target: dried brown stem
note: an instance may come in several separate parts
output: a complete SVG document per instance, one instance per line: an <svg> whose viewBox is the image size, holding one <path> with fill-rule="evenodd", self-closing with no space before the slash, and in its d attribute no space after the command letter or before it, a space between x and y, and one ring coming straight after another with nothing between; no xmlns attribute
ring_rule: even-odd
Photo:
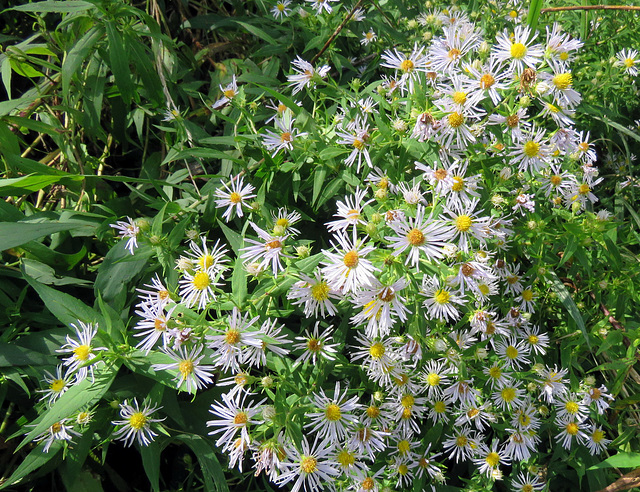
<svg viewBox="0 0 640 492"><path fill-rule="evenodd" d="M351 18L356 10L360 7L364 0L359 0L330 37L322 48L312 59L310 63L314 65L316 62L328 48L344 27Z"/></svg>
<svg viewBox="0 0 640 492"><path fill-rule="evenodd" d="M617 492L631 489L632 488L640 486L640 468L639 468L623 476L607 487L597 492Z"/></svg>
<svg viewBox="0 0 640 492"><path fill-rule="evenodd" d="M544 8L540 10L540 13L557 12L561 11L588 10L612 10L635 11L640 11L640 6L624 6L602 5L589 5L587 6L577 6L555 7Z"/></svg>

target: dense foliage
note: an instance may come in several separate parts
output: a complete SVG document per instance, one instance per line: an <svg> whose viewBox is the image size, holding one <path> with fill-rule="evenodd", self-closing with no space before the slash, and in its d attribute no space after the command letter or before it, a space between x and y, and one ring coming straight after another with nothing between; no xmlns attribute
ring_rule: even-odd
<svg viewBox="0 0 640 492"><path fill-rule="evenodd" d="M0 347L2 488L13 490L278 490L602 490L639 465L638 452L638 236L636 149L640 140L638 18L629 10L540 11L542 4L361 1L349 4L332 0L129 4L121 1L52 0L17 4L2 13L0 157L3 167L0 209L2 340Z"/></svg>

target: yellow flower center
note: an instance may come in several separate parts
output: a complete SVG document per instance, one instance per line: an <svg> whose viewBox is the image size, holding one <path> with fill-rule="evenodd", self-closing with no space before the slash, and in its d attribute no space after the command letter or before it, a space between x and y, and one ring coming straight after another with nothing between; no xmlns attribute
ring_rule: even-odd
<svg viewBox="0 0 640 492"><path fill-rule="evenodd" d="M448 119L449 125L453 128L457 128L464 124L464 117L459 113L455 112L448 115Z"/></svg>
<svg viewBox="0 0 640 492"><path fill-rule="evenodd" d="M291 133L289 132L284 132L280 135L280 139L282 143L287 142L291 142L293 139L293 137Z"/></svg>
<svg viewBox="0 0 640 492"><path fill-rule="evenodd" d="M499 464L500 460L500 457L498 453L494 452L490 452L487 456L485 460L487 464L491 467L495 467Z"/></svg>
<svg viewBox="0 0 640 492"><path fill-rule="evenodd" d="M62 430L62 426L59 422L55 422L50 428L52 433L57 433L61 431Z"/></svg>
<svg viewBox="0 0 640 492"><path fill-rule="evenodd" d="M464 232L468 231L471 227L472 223L472 219L470 216L466 215L459 215L455 220L455 225L458 231L463 232Z"/></svg>
<svg viewBox="0 0 640 492"><path fill-rule="evenodd" d="M576 402L572 401L569 401L565 403L565 408L568 414L575 415L579 410L579 406Z"/></svg>
<svg viewBox="0 0 640 492"><path fill-rule="evenodd" d="M551 103L546 103L547 108L553 113L558 113L560 112L560 108Z"/></svg>
<svg viewBox="0 0 640 492"><path fill-rule="evenodd" d="M395 298L395 294L391 288L387 287L386 287L378 294L377 298L383 302L389 303L390 302Z"/></svg>
<svg viewBox="0 0 640 492"><path fill-rule="evenodd" d="M229 99L231 99L236 95L235 90L231 89L224 91L224 96Z"/></svg>
<svg viewBox="0 0 640 492"><path fill-rule="evenodd" d="M397 446L398 450L401 455L405 455L410 449L410 443L406 440L402 440L398 442Z"/></svg>
<svg viewBox="0 0 640 492"><path fill-rule="evenodd" d="M519 417L518 419L520 424L525 427L529 425L531 421L530 417L526 414L522 413Z"/></svg>
<svg viewBox="0 0 640 492"><path fill-rule="evenodd" d="M239 425L246 425L249 420L248 415L244 412L238 412L234 417L234 424Z"/></svg>
<svg viewBox="0 0 640 492"><path fill-rule="evenodd" d="M483 89L488 89L493 86L495 82L495 78L490 74L484 74L480 79L480 87Z"/></svg>
<svg viewBox="0 0 640 492"><path fill-rule="evenodd" d="M570 87L572 83L572 73L563 73L557 75L553 77L552 81L555 86L560 90L564 90Z"/></svg>
<svg viewBox="0 0 640 492"><path fill-rule="evenodd" d="M454 48L449 51L447 57L451 60L457 59L460 56L461 52L456 48Z"/></svg>
<svg viewBox="0 0 640 492"><path fill-rule="evenodd" d="M415 403L415 398L411 395L406 395L402 397L401 401L401 405L405 408L412 408Z"/></svg>
<svg viewBox="0 0 640 492"><path fill-rule="evenodd" d="M520 118L517 114L513 114L513 115L508 116L505 121L508 127L511 128L518 126Z"/></svg>
<svg viewBox="0 0 640 492"><path fill-rule="evenodd" d="M443 289L439 289L434 295L434 301L438 304L442 305L447 304L450 302L450 293L447 291Z"/></svg>
<svg viewBox="0 0 640 492"><path fill-rule="evenodd" d="M193 372L194 366L193 362L190 360L185 360L181 362L180 362L178 366L178 370L185 379L187 377Z"/></svg>
<svg viewBox="0 0 640 492"><path fill-rule="evenodd" d="M129 424L131 428L138 431L145 427L148 421L147 417L141 412L135 412L129 419Z"/></svg>
<svg viewBox="0 0 640 492"><path fill-rule="evenodd" d="M624 62L625 66L628 68L630 68L634 66L635 62L636 61L632 58L626 58Z"/></svg>
<svg viewBox="0 0 640 492"><path fill-rule="evenodd" d="M592 441L595 443L600 443L604 438L604 433L602 430L598 429L596 429L593 433L591 437Z"/></svg>
<svg viewBox="0 0 640 492"><path fill-rule="evenodd" d="M509 16L513 19L517 18L518 14L516 10L512 10L509 12Z"/></svg>
<svg viewBox="0 0 640 492"><path fill-rule="evenodd" d="M351 250L344 255L343 261L344 265L348 268L354 268L358 265L359 259L358 252L355 250Z"/></svg>
<svg viewBox="0 0 640 492"><path fill-rule="evenodd" d="M355 463L355 455L351 453L347 450L345 449L340 452L337 457L337 461L344 467L346 468L354 465Z"/></svg>
<svg viewBox="0 0 640 492"><path fill-rule="evenodd" d="M440 383L441 378L440 377L437 373L429 373L426 379L427 383L431 386L438 386Z"/></svg>
<svg viewBox="0 0 640 492"><path fill-rule="evenodd" d="M240 194L236 192L232 192L229 197L229 201L234 204L237 204L241 202L242 200L242 198Z"/></svg>
<svg viewBox="0 0 640 492"><path fill-rule="evenodd" d="M405 60L400 63L400 69L404 72L409 72L413 71L414 67L414 62L408 59Z"/></svg>
<svg viewBox="0 0 640 492"><path fill-rule="evenodd" d="M490 377L495 378L493 379L498 379L501 377L502 373L501 369L499 367L495 366L494 366L490 368L489 373Z"/></svg>
<svg viewBox="0 0 640 492"><path fill-rule="evenodd" d="M408 242L413 246L419 246L423 245L425 241L425 237L422 231L416 228L410 230L406 237Z"/></svg>
<svg viewBox="0 0 640 492"><path fill-rule="evenodd" d="M468 440L467 437L463 436L458 436L456 439L456 446L460 447L464 447L468 444Z"/></svg>
<svg viewBox="0 0 640 492"><path fill-rule="evenodd" d="M375 482L373 478L369 477L367 477L362 481L360 485L363 490L372 490L375 486Z"/></svg>
<svg viewBox="0 0 640 492"><path fill-rule="evenodd" d="M79 345L78 347L74 348L73 352L77 360L84 361L88 360L92 350L90 346L86 345Z"/></svg>
<svg viewBox="0 0 640 492"><path fill-rule="evenodd" d="M477 416L480 412L477 408L473 408L468 411L467 410L467 415L469 418L473 418Z"/></svg>
<svg viewBox="0 0 640 492"><path fill-rule="evenodd" d="M300 462L300 468L305 474L309 474L313 473L317 471L317 461L314 457L310 456L303 456Z"/></svg>
<svg viewBox="0 0 640 492"><path fill-rule="evenodd" d="M403 476L407 474L409 470L407 465L403 463L398 466L398 474Z"/></svg>
<svg viewBox="0 0 640 492"><path fill-rule="evenodd" d="M377 343L372 344L370 348L369 347L369 352L372 358L376 359L380 359L385 353L386 350L383 344L379 342L375 342Z"/></svg>
<svg viewBox="0 0 640 492"><path fill-rule="evenodd" d="M240 340L241 336L240 332L236 329L229 329L225 334L225 343L229 345L233 345L237 344Z"/></svg>
<svg viewBox="0 0 640 492"><path fill-rule="evenodd" d="M505 353L508 358L513 360L517 358L518 356L518 349L511 345L506 348L506 352Z"/></svg>
<svg viewBox="0 0 640 492"><path fill-rule="evenodd" d="M486 284L483 283L478 285L478 288L481 294L486 296L489 295L490 291L490 287Z"/></svg>
<svg viewBox="0 0 640 492"><path fill-rule="evenodd" d="M567 52L561 52L559 56L559 58L563 61L564 61L568 60L569 56L569 53Z"/></svg>
<svg viewBox="0 0 640 492"><path fill-rule="evenodd" d="M557 187L562 181L562 177L559 175L552 175L550 178L550 182L553 186Z"/></svg>
<svg viewBox="0 0 640 492"><path fill-rule="evenodd" d="M514 388L508 387L501 390L501 396L504 401L508 403L512 402L516 397L516 392Z"/></svg>
<svg viewBox="0 0 640 492"><path fill-rule="evenodd" d="M457 104L462 105L466 102L467 98L467 97L466 93L459 91L455 91L457 92L454 92L452 97L453 101Z"/></svg>
<svg viewBox="0 0 640 492"><path fill-rule="evenodd" d="M566 425L566 431L568 435L574 436L578 434L579 430L579 425L574 422L572 422Z"/></svg>
<svg viewBox="0 0 640 492"><path fill-rule="evenodd" d="M538 344L539 340L539 337L533 334L528 336L528 341L531 345L535 345Z"/></svg>
<svg viewBox="0 0 640 492"><path fill-rule="evenodd" d="M526 156L530 158L532 158L538 155L540 150L540 144L534 141L527 141L523 147L523 151Z"/></svg>
<svg viewBox="0 0 640 492"><path fill-rule="evenodd" d="M521 490L523 492L534 492L534 489L532 485L530 484L524 484Z"/></svg>
<svg viewBox="0 0 640 492"><path fill-rule="evenodd" d="M380 408L372 405L367 408L366 412L368 417L372 419L374 419L378 418L380 414Z"/></svg>
<svg viewBox="0 0 640 492"><path fill-rule="evenodd" d="M457 192L461 192L464 188L464 180L462 177L458 176L454 176L453 179L454 182L452 186L452 191Z"/></svg>
<svg viewBox="0 0 640 492"><path fill-rule="evenodd" d="M234 383L238 386L243 386L248 383L248 379L246 374L244 373L238 373L234 378Z"/></svg>
<svg viewBox="0 0 640 492"><path fill-rule="evenodd" d="M353 145L353 147L359 150L361 150L364 146L364 142L356 138L355 138L352 145Z"/></svg>
<svg viewBox="0 0 640 492"><path fill-rule="evenodd" d="M326 282L319 282L311 287L311 295L314 300L319 301L326 301L329 297L330 288Z"/></svg>
<svg viewBox="0 0 640 492"><path fill-rule="evenodd" d="M282 3L278 3L276 7L278 11L283 12L284 12L285 8L285 5Z"/></svg>
<svg viewBox="0 0 640 492"><path fill-rule="evenodd" d="M323 345L321 341L317 339L310 339L307 343L307 349L312 352L320 352L322 349Z"/></svg>
<svg viewBox="0 0 640 492"><path fill-rule="evenodd" d="M529 289L524 289L522 293L522 299L528 302L532 301L532 300L534 296L533 291Z"/></svg>
<svg viewBox="0 0 640 492"><path fill-rule="evenodd" d="M527 52L527 49L525 45L521 43L513 43L510 49L510 53L513 59L521 59L525 57Z"/></svg>
<svg viewBox="0 0 640 492"><path fill-rule="evenodd" d="M62 379L55 379L50 383L49 388L52 392L57 393L61 392L64 388L66 384L64 380Z"/></svg>
<svg viewBox="0 0 640 492"><path fill-rule="evenodd" d="M600 399L601 395L601 391L599 389L595 388L594 388L590 391L589 395L592 400L596 400Z"/></svg>
<svg viewBox="0 0 640 492"><path fill-rule="evenodd" d="M441 401L436 401L433 408L436 413L441 414L446 412L446 406L445 402Z"/></svg>
<svg viewBox="0 0 640 492"><path fill-rule="evenodd" d="M205 290L210 285L211 281L210 277L209 277L208 273L202 271L195 274L192 280L193 286L198 290Z"/></svg>
<svg viewBox="0 0 640 492"><path fill-rule="evenodd" d="M332 403L326 406L325 413L327 420L332 421L337 421L341 419L341 411L339 405L335 404L336 403Z"/></svg>
<svg viewBox="0 0 640 492"><path fill-rule="evenodd" d="M588 184L584 183L580 185L578 190L580 194L585 195L589 193L590 192L590 188Z"/></svg>
<svg viewBox="0 0 640 492"><path fill-rule="evenodd" d="M214 261L214 260L213 256L207 254L199 258L198 263L202 269L207 269L213 265Z"/></svg>
<svg viewBox="0 0 640 492"><path fill-rule="evenodd" d="M439 168L441 169L437 169L434 173L435 178L438 180L442 180L446 178L448 174L446 170L447 169Z"/></svg>

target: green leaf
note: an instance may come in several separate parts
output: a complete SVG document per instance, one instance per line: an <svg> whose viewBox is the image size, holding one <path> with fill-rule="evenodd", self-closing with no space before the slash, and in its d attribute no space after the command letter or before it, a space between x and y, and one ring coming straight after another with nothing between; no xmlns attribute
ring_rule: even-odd
<svg viewBox="0 0 640 492"><path fill-rule="evenodd" d="M243 265L242 259L238 257L235 262L232 278L232 293L238 306L243 306L247 296L247 275Z"/></svg>
<svg viewBox="0 0 640 492"><path fill-rule="evenodd" d="M4 489L10 486L14 485L20 481L30 473L36 470L44 465L55 457L63 447L61 443L54 443L46 454L44 451L45 442L40 442L20 464L11 476L0 486L0 490Z"/></svg>
<svg viewBox="0 0 640 492"><path fill-rule="evenodd" d="M160 491L160 461L161 449L159 443L154 441L147 446L141 446L140 451L145 472L150 482L153 491Z"/></svg>
<svg viewBox="0 0 640 492"><path fill-rule="evenodd" d="M121 241L108 252L99 268L95 281L94 288L96 295L100 294L104 301L111 305L114 310L119 311L123 308L126 301L128 283L143 271L153 251L148 247L141 247L135 250L135 254L132 256L126 248L126 241Z"/></svg>
<svg viewBox="0 0 640 492"><path fill-rule="evenodd" d="M259 84L253 84L255 85L268 93L272 96L276 98L281 102L285 104L295 115L298 115L303 109L295 103L292 99L270 88Z"/></svg>
<svg viewBox="0 0 640 492"><path fill-rule="evenodd" d="M58 360L55 356L41 353L20 346L13 343L2 343L0 346L0 367L27 366L44 366L42 365L52 366L57 364Z"/></svg>
<svg viewBox="0 0 640 492"><path fill-rule="evenodd" d="M27 275L23 270L24 276L28 283L34 288L53 315L65 325L77 324L78 321L88 323L103 322L102 317L94 310L77 299L67 294L60 292L37 281Z"/></svg>
<svg viewBox="0 0 640 492"><path fill-rule="evenodd" d="M218 222L225 236L233 250L239 258L240 254L240 249L243 245L243 237L238 233L232 230L223 223L222 221L218 220Z"/></svg>
<svg viewBox="0 0 640 492"><path fill-rule="evenodd" d="M133 87L129 65L129 57L127 52L125 51L123 38L117 28L114 22L106 22L106 30L108 45L108 50L110 67L114 75L115 82L120 91L123 100L126 104L130 104L132 99Z"/></svg>
<svg viewBox="0 0 640 492"><path fill-rule="evenodd" d="M57 0L48 0L45 1L16 6L10 9L16 11L38 13L63 13L82 12L96 7L91 3L80 0L59 1Z"/></svg>
<svg viewBox="0 0 640 492"><path fill-rule="evenodd" d="M548 276L551 286L558 296L561 302L569 312L571 317L581 331L588 347L591 349L591 346L588 333L582 316L577 306L565 286L555 273L556 272L549 272Z"/></svg>
<svg viewBox="0 0 640 492"><path fill-rule="evenodd" d="M162 163L162 165L170 163L175 161L184 159L186 160L190 160L194 158L211 159L225 159L233 161L233 162L242 163L242 160L220 150L200 147L196 147L179 151L175 149L170 150Z"/></svg>
<svg viewBox="0 0 640 492"><path fill-rule="evenodd" d="M527 19L527 23L532 31L536 29L539 19L540 15L540 11L542 8L543 0L530 0L529 5L529 9Z"/></svg>
<svg viewBox="0 0 640 492"><path fill-rule="evenodd" d="M200 464L202 471L205 484L205 490L208 492L228 492L229 490L224 473L213 448L205 439L198 435L194 434L180 434L175 437L190 447L196 456Z"/></svg>
<svg viewBox="0 0 640 492"><path fill-rule="evenodd" d="M2 251L19 246L33 240L58 232L71 230L77 228L84 227L80 224L76 223L49 221L51 222L29 223L25 222L5 223L0 223L0 251Z"/></svg>
<svg viewBox="0 0 640 492"><path fill-rule="evenodd" d="M640 453L625 452L621 452L597 464L590 467L589 470L614 467L619 468L635 468L640 467Z"/></svg>
<svg viewBox="0 0 640 492"><path fill-rule="evenodd" d="M49 285L89 285L92 283L86 280L69 277L64 277L58 276L53 268L45 264L35 260L27 258L23 258L22 263L25 274L41 283Z"/></svg>
<svg viewBox="0 0 640 492"><path fill-rule="evenodd" d="M74 412L78 411L81 407L89 406L98 401L108 390L115 378L119 368L119 362L118 364L106 366L101 364L94 370L95 374L95 379L93 382L89 377L69 388L53 405L47 412L42 414L31 424L33 427L19 445L16 450L18 450L44 432L53 424L71 416Z"/></svg>
<svg viewBox="0 0 640 492"><path fill-rule="evenodd" d="M19 196L28 194L32 192L37 191L59 181L61 177L48 175L50 176L25 176L17 178L0 179L0 196Z"/></svg>
<svg viewBox="0 0 640 492"><path fill-rule="evenodd" d="M241 26L253 35L262 39L271 45L275 45L280 44L274 38L269 35L263 30L253 25L242 21L231 19L230 20Z"/></svg>
<svg viewBox="0 0 640 492"><path fill-rule="evenodd" d="M65 57L61 69L61 74L63 93L70 94L70 83L72 78L78 71L80 67L98 42L103 37L104 33L103 29L101 25L96 25L89 30L85 34L74 46ZM65 3L74 4L75 2L63 2ZM33 6L38 4L29 4Z"/></svg>

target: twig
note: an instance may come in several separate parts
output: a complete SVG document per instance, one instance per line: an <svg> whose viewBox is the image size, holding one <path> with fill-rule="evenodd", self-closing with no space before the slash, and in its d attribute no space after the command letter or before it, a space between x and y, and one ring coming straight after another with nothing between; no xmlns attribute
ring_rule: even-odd
<svg viewBox="0 0 640 492"><path fill-rule="evenodd" d="M616 492L621 491L628 490L635 487L640 486L640 468L639 468L623 476L607 487L598 492Z"/></svg>
<svg viewBox="0 0 640 492"><path fill-rule="evenodd" d="M360 7L364 0L359 0L330 37L322 48L312 59L310 63L314 65L321 55L325 52L347 23L351 18L356 10Z"/></svg>
<svg viewBox="0 0 640 492"><path fill-rule="evenodd" d="M585 10L615 10L636 11L640 11L640 6L624 6L602 5L588 5L586 6L577 6L555 7L544 8L540 10L540 13L555 12L562 11Z"/></svg>

